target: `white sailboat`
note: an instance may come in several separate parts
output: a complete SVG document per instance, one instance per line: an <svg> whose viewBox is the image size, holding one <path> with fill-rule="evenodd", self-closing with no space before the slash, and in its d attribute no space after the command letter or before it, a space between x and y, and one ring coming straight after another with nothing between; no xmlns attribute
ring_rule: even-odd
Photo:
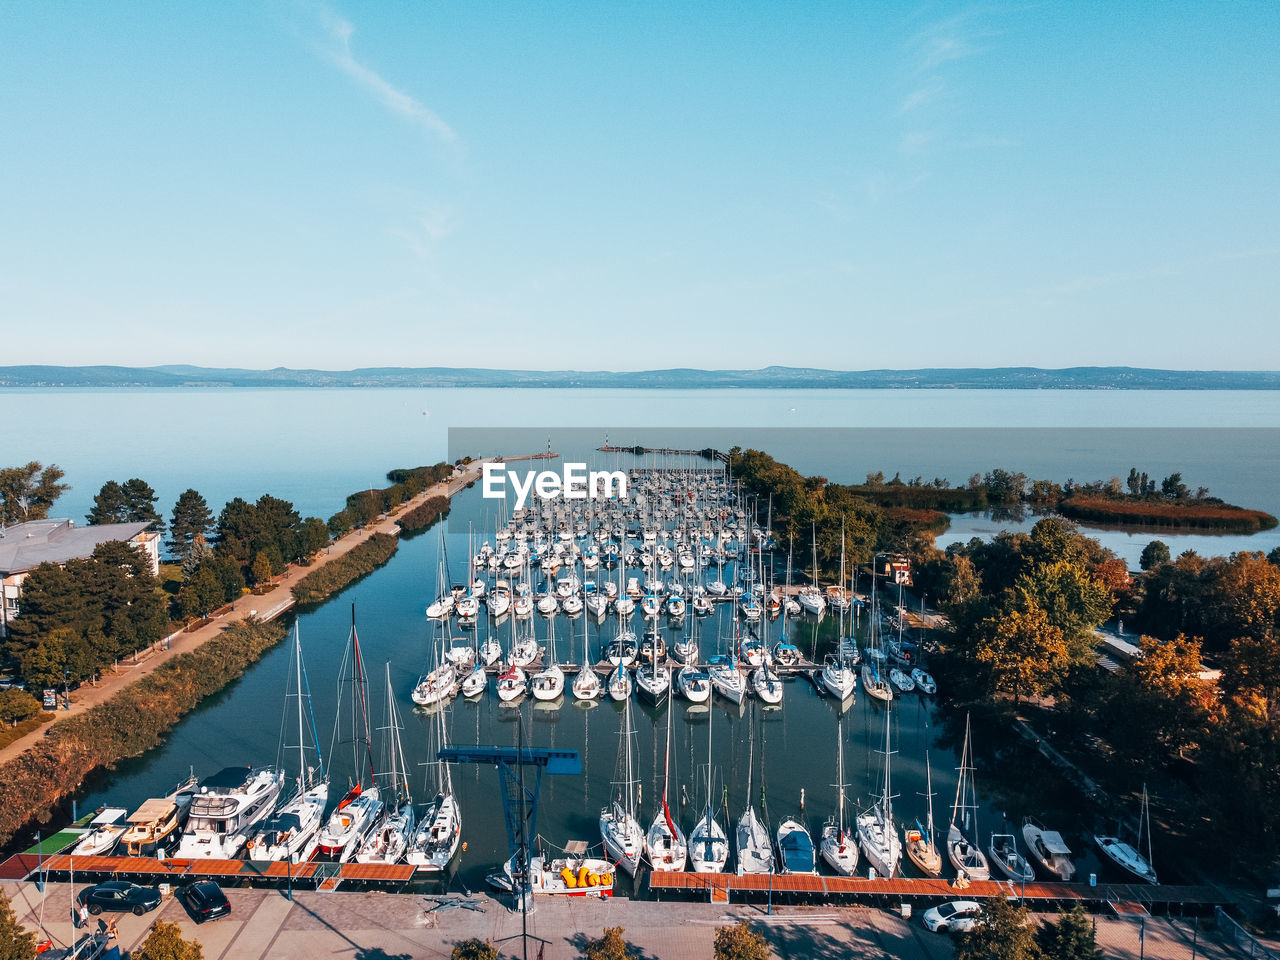
<svg viewBox="0 0 1280 960"><path fill-rule="evenodd" d="M797 598L798 603L803 610L815 616L821 616L825 610L826 601L818 585L818 568L816 556L816 523L813 534L813 566L812 583L800 589Z"/></svg>
<svg viewBox="0 0 1280 960"><path fill-rule="evenodd" d="M340 684L349 683L351 691L351 740L356 780L336 809L330 814L319 835L318 854L322 858L344 862L353 854L375 821L380 818L383 807L380 789L375 782L364 669L355 623L354 604L352 610L352 627L340 674L344 675L350 663L350 679L340 680ZM342 726L340 694L338 699L339 715L335 717L335 741ZM363 775L366 765L369 777L367 786Z"/></svg>
<svg viewBox="0 0 1280 960"><path fill-rule="evenodd" d="M755 718L753 713L751 723L747 777L747 805L737 823L735 833L738 874L767 874L773 871L773 852L767 825L758 817L751 801L752 787ZM763 777L763 746L762 742L762 781ZM762 783L761 795L762 803L764 792Z"/></svg>
<svg viewBox="0 0 1280 960"><path fill-rule="evenodd" d="M654 871L684 871L687 859L687 848L685 836L671 815L668 802L670 774L670 746L672 717L673 711L668 709L663 774L663 788L661 804L647 833L645 843L648 859Z"/></svg>
<svg viewBox="0 0 1280 960"><path fill-rule="evenodd" d="M1151 884L1158 883L1157 875L1153 866L1148 793L1144 782L1142 793L1142 801L1136 845L1132 845L1115 836L1096 834L1093 839L1101 851L1110 860L1137 878ZM1147 841L1147 849L1145 857L1141 851L1142 838L1145 831Z"/></svg>
<svg viewBox="0 0 1280 960"><path fill-rule="evenodd" d="M632 768L632 739L630 717L630 701L628 697L624 703L618 758L618 773L622 778L614 782L617 789L614 799L600 812L599 825L606 852L634 878L644 847L644 832L635 818L635 781Z"/></svg>
<svg viewBox="0 0 1280 960"><path fill-rule="evenodd" d="M572 691L575 698L580 701L594 701L600 696L602 689L600 680L591 663L588 650L589 644L587 620L583 619L583 645L581 666L572 684Z"/></svg>
<svg viewBox="0 0 1280 960"><path fill-rule="evenodd" d="M868 862L875 869L878 876L888 879L893 877L897 871L901 856L901 846L892 811L891 774L891 740L890 711L885 711L884 779L882 793L872 808L857 817L857 828L859 843Z"/></svg>
<svg viewBox="0 0 1280 960"><path fill-rule="evenodd" d="M708 713L708 743L706 788L707 792L705 812L689 833L689 861L695 873L721 873L726 866L729 854L729 845L725 832L714 815L715 807L712 789L712 718L714 710Z"/></svg>
<svg viewBox="0 0 1280 960"><path fill-rule="evenodd" d="M966 730L957 785L957 791L946 843L948 858L959 874L970 880L986 880L990 878L990 868L985 856L979 847L968 838L977 835L977 811L976 792L974 788L969 717L966 715Z"/></svg>
<svg viewBox="0 0 1280 960"><path fill-rule="evenodd" d="M838 798L836 811L823 828L819 848L823 860L838 873L845 876L853 876L859 860L857 839L847 833L845 822L845 783L843 777L843 751L842 714L837 720L837 784Z"/></svg>
<svg viewBox="0 0 1280 960"><path fill-rule="evenodd" d="M388 770L386 774L384 795L389 798L385 816L366 837L355 855L356 862L394 864L404 856L414 831L416 818L407 778L407 772L400 736L401 727L395 703L388 662L386 666L386 690L387 706L386 749Z"/></svg>
<svg viewBox="0 0 1280 960"><path fill-rule="evenodd" d="M298 743L298 774L294 796L271 817L262 823L245 844L248 859L276 861L287 859L296 864L309 861L316 851L329 793L329 784L316 736L314 717L311 712L309 687L302 661L299 626L295 620L293 660L297 707ZM316 765L312 768L307 759L308 724L303 721L309 721L311 748L316 754ZM287 693L285 711L289 707ZM304 697L306 701L305 714L303 706Z"/></svg>
<svg viewBox="0 0 1280 960"><path fill-rule="evenodd" d="M461 825L461 811L452 790L450 765L439 759L438 751L448 745L448 734L444 710L437 712L434 718L435 758L429 765L436 768L436 795L425 810L409 843L404 862L416 866L419 872L432 873L444 871L457 852L459 846Z"/></svg>
<svg viewBox="0 0 1280 960"><path fill-rule="evenodd" d="M864 689L871 696L886 703L892 701L894 697L893 688L887 674L887 657L881 645L876 585L873 578L869 611L868 628L869 636L867 654L861 669L861 676Z"/></svg>
<svg viewBox="0 0 1280 960"><path fill-rule="evenodd" d="M548 618L548 629L547 648L550 658L549 664L533 675L530 686L535 700L546 703L558 701L563 696L565 681L565 674L557 661L554 619Z"/></svg>

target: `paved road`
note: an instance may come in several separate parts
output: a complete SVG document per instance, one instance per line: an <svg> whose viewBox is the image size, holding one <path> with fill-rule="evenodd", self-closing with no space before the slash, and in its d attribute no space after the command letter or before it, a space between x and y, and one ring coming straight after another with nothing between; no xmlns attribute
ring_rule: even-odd
<svg viewBox="0 0 1280 960"><path fill-rule="evenodd" d="M120 942L126 949L137 948L156 918L180 923L186 937L201 940L206 960L310 960L333 957L360 960L404 960L448 957L455 942L473 937L492 940L505 957L522 958L521 916L483 894L476 899L483 912L459 908L429 912L434 902L421 896L339 891L335 893L296 892L292 903L276 890L230 889L231 916L197 927L177 900L169 897L155 914L140 917L125 914L119 918ZM754 906L676 902L600 901L570 898L545 899L529 917L529 957L560 960L580 957L585 940L599 936L606 926L622 926L637 955L645 960L705 960L711 956L715 928L742 919L752 923L767 938L776 957L814 960L904 958L908 960L951 960L954 953L949 936L927 932L916 917L908 921L893 913L869 907L782 907L769 916ZM1192 923L1148 918L1140 941L1138 922L1099 916L1098 941L1107 957L1123 960L1192 960ZM43 909L44 928L57 944L67 944L73 932L70 920L71 892L66 884L49 884L42 896L33 884L2 884L22 922L34 928ZM1207 931L1195 937L1195 959L1237 960Z"/></svg>
<svg viewBox="0 0 1280 960"><path fill-rule="evenodd" d="M106 675L95 685L85 685L72 693L70 711L59 710L59 719L77 715L106 700L125 686L148 674L172 657L193 650L216 636L230 624L255 615L262 619L272 619L293 606L292 590L294 573L301 576L342 556L377 532L395 535L399 532L394 516L386 516L363 530L355 531L336 541L307 567L291 566L289 570L274 579L272 590L260 596L247 595L235 602L234 608L197 630L175 636L167 647L163 642L139 658L139 662L121 661L115 671ZM474 461L457 478L435 485L408 501L396 515L414 507L433 496L453 496L479 475L483 461ZM50 726L46 725L0 749L0 765L13 759L43 736Z"/></svg>

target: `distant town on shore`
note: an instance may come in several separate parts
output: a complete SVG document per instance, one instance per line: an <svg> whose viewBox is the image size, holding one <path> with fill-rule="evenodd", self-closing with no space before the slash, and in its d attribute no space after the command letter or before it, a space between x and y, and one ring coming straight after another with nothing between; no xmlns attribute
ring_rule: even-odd
<svg viewBox="0 0 1280 960"><path fill-rule="evenodd" d="M0 387L21 388L279 387L290 388L414 387L631 388L944 389L1168 390L1280 390L1280 371L1165 370L1117 366L1088 366L1057 369L1018 367L847 371L774 366L753 370L703 370L687 368L639 371L547 371L449 367L372 367L342 371L278 368L263 370L173 365L143 367L18 365L0 367Z"/></svg>

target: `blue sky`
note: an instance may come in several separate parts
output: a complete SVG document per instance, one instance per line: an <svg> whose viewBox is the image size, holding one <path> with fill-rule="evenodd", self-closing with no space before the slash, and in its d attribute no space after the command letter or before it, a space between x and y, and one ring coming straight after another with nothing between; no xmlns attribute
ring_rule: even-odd
<svg viewBox="0 0 1280 960"><path fill-rule="evenodd" d="M1178 368L1276 368L1280 350L1280 3L1055 3L991 5L844 3L232 3L3 3L0 24L0 363L90 363L321 367L424 365L615 369L789 365L854 369L916 366L1129 364Z"/></svg>

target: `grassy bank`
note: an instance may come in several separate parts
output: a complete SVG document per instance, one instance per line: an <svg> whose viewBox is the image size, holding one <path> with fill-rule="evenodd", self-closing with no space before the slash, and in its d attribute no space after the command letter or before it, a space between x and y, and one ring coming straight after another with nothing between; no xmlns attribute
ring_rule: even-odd
<svg viewBox="0 0 1280 960"><path fill-rule="evenodd" d="M1168 501L1149 501L1130 499L1117 499L1088 495L1075 495L1062 500L1057 509L1063 516L1084 522L1113 525L1137 525L1175 529L1191 529L1241 533L1251 533L1274 528L1278 519L1264 512L1229 505L1180 500Z"/></svg>
<svg viewBox="0 0 1280 960"><path fill-rule="evenodd" d="M307 574L291 590L298 603L315 603L321 601L384 564L394 555L398 547L398 538L389 534L375 533L366 541L360 544L344 555Z"/></svg>
<svg viewBox="0 0 1280 960"><path fill-rule="evenodd" d="M76 717L55 722L42 739L18 757L0 767L0 846L6 845L27 823L46 821L61 800L78 789L89 773L141 754L161 743L166 733L205 698L237 678L285 635L283 624L246 621L232 625L196 650L177 656L101 704Z"/></svg>
<svg viewBox="0 0 1280 960"><path fill-rule="evenodd" d="M411 535L423 532L431 527L440 518L448 515L450 504L449 498L445 496L433 496L418 506L406 512L395 521L405 535Z"/></svg>

